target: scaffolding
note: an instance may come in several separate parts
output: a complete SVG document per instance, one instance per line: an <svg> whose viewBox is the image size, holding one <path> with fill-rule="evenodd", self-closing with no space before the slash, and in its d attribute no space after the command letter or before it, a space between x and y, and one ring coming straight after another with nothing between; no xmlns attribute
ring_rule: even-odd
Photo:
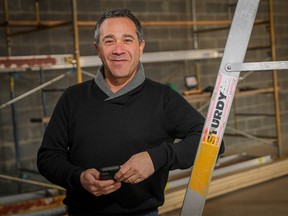
<svg viewBox="0 0 288 216"><path fill-rule="evenodd" d="M79 28L96 26L94 21L84 21L78 20L77 11L77 0L71 0L72 11L71 12L71 20L40 20L39 0L35 0L35 21L19 20L10 20L9 15L8 0L3 0L4 18L4 22L0 23L0 27L5 29L8 57L0 57L0 73L9 73L9 79L11 100L3 104L0 104L0 110L11 105L11 109L14 132L16 163L17 168L21 168L19 161L19 143L17 131L17 119L15 113L16 108L14 103L64 78L69 72L69 71L47 82L42 81L41 85L17 97L15 95L15 88L13 72L24 72L28 70L35 71L43 70L60 69L67 69L75 70L77 74L77 83L83 82L83 74L90 76L92 75L81 69L84 67L93 67L101 65L101 61L95 56L81 56L79 42ZM197 40L202 33L222 30L230 28L231 20L196 20L196 0L191 0L192 10L192 20L188 21L146 21L142 22L142 26L169 26L191 26L193 30L193 35L194 39L193 50L144 53L140 60L144 63L172 61L176 61L214 59L218 59L222 57L223 49L200 49ZM12 45L11 38L20 35L47 29L62 27L68 25L73 26L74 53L67 55L11 56ZM274 94L276 137L268 137L278 141L278 155L280 158L283 154L283 146L281 138L281 129L279 99L279 92L277 71L273 70L273 88L263 89L237 94L240 96L244 96L257 94L270 93ZM271 49L271 60L275 62L276 56L275 33L273 15L273 5L272 0L269 0L269 20L256 20L254 25L269 25L270 46L256 47L249 47L250 50L259 49ZM201 95L195 94L183 96L192 103L204 103L200 110L205 108L207 105L206 101L210 99L210 93L202 93ZM232 136L242 136L261 141L266 137L255 136L245 132L234 129L235 133L226 134ZM195 69L199 83L201 83L199 63L195 63ZM43 118L33 120L45 123L49 122L49 117L45 114ZM27 30L12 31L12 29L16 29L21 27ZM198 29L199 26L208 26L208 29ZM235 4L232 3L228 5L231 10ZM237 113L234 117L237 125ZM167 211L163 208L162 213Z"/></svg>

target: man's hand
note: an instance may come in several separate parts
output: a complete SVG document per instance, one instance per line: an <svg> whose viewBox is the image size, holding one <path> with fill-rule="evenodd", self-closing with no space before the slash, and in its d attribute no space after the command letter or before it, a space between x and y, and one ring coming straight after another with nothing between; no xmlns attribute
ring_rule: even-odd
<svg viewBox="0 0 288 216"><path fill-rule="evenodd" d="M142 152L132 156L127 162L122 165L120 170L114 176L117 181L122 181L126 183L131 183L133 184L138 183L146 179L154 173L154 166L152 161L148 152Z"/></svg>
<svg viewBox="0 0 288 216"><path fill-rule="evenodd" d="M88 169L80 174L80 181L83 187L92 194L96 196L105 195L109 194L117 190L121 187L121 182L116 182L113 180L100 180L100 173L95 169Z"/></svg>

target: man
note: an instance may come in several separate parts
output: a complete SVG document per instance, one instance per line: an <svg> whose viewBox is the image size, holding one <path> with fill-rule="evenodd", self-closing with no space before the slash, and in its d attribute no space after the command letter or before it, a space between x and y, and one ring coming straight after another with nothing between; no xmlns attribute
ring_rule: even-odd
<svg viewBox="0 0 288 216"><path fill-rule="evenodd" d="M102 15L98 20L95 31L95 46L98 54L103 64L98 71L95 79L68 88L58 101L44 135L42 144L39 150L37 163L40 173L50 181L63 187L68 191L64 203L68 208L68 213L72 215L158 215L158 207L164 203L164 189L167 182L169 170L190 168L193 164L205 119L180 95L169 87L152 81L145 77L143 67L139 60L143 52L145 44L141 24L133 14L127 9L113 9ZM120 170L115 174L114 179L100 180L99 168L120 164ZM180 139L179 143L173 143L176 138ZM221 148L221 153L225 150Z"/></svg>

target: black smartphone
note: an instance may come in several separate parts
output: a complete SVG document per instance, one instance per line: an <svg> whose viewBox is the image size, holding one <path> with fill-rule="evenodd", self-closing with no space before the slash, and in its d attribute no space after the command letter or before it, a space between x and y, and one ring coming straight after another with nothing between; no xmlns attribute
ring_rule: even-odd
<svg viewBox="0 0 288 216"><path fill-rule="evenodd" d="M103 180L108 180L112 179L112 180L114 179L114 175L120 170L120 166L119 165L115 165L115 166L104 167L100 168L100 179Z"/></svg>

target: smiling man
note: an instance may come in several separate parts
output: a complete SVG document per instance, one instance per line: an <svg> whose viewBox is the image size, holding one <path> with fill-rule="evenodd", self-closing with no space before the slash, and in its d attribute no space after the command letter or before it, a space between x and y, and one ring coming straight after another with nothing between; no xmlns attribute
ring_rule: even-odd
<svg viewBox="0 0 288 216"><path fill-rule="evenodd" d="M96 40L95 46L99 56L101 58L104 68L105 81L106 81L109 87L114 93L121 89L125 85L133 78L136 72L140 57L142 55L145 43L144 40L139 41L135 29L136 28L134 23L131 19L124 17L117 17L115 18L107 19L102 22L99 31L99 39Z"/></svg>
<svg viewBox="0 0 288 216"><path fill-rule="evenodd" d="M199 142L204 122L204 118L180 95L169 87L153 81L145 77L143 65L139 62L144 49L143 31L140 22L128 9L112 9L103 14L97 22L94 38L94 44L103 64L97 72L95 79L69 87L63 94L58 102L45 132L41 146L38 152L37 162L40 173L53 183L61 186L67 189L66 197L64 201L69 215L138 215L153 216L158 215L158 207L164 204L164 191L168 178L169 171L175 169L186 169L193 165ZM109 179L102 177L101 169L116 165L120 168L112 171ZM174 144L175 139L182 140ZM220 153L224 151L223 144Z"/></svg>

